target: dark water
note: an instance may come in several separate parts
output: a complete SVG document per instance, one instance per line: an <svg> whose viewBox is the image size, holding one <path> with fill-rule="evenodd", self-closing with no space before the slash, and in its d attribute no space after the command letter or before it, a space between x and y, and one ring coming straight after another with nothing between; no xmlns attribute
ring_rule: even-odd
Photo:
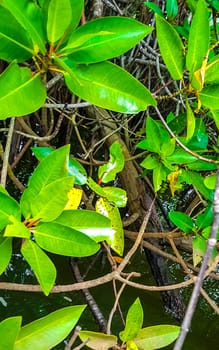
<svg viewBox="0 0 219 350"><path fill-rule="evenodd" d="M23 324L30 322L62 307L72 305L76 305L85 303L84 299L80 292L76 292L56 294L52 294L47 297L40 293L31 293L0 291L0 297L2 298L0 304L0 319L2 320L7 317L18 315L22 315L23 319ZM192 329L188 337L184 347L185 350L196 350L219 349L219 317L215 315L203 300L201 299L192 324ZM176 324L178 323L165 312L159 294L134 289L130 287L126 287L120 300L120 305L124 315L130 306L137 297L140 298L144 311L144 327L153 325L164 324ZM13 256L13 259L6 273L1 278L1 280L22 283L36 283L34 276L25 261L18 254ZM96 300L106 319L107 319L114 302L112 283L108 283L91 289L92 294ZM144 254L137 254L127 269L142 272L142 278L135 281L147 284L154 284L151 278L148 266L145 260ZM58 272L58 276L57 283L69 284L73 282L72 274L67 258L56 256L52 257L57 266ZM87 308L79 321L79 325L84 329L98 331L98 327L95 323L89 310ZM90 279L94 278L106 272L107 267L101 256L88 277ZM112 327L112 333L117 335L124 328L118 312L113 318ZM219 298L219 282L208 282L208 289L211 290L211 297L217 301ZM170 265L170 269L175 274L175 279L182 278L180 271L176 265ZM85 270L88 265L88 259L82 259L80 262L80 269ZM184 290L185 298L189 299L190 289ZM54 348L58 350L64 349L64 343ZM173 349L172 345L164 349Z"/></svg>

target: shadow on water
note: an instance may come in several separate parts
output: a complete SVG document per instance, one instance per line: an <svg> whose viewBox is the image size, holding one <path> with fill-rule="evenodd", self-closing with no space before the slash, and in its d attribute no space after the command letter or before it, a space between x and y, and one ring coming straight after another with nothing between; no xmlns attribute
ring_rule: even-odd
<svg viewBox="0 0 219 350"><path fill-rule="evenodd" d="M30 322L62 307L72 305L76 305L85 303L83 296L80 292L76 292L56 294L52 294L47 297L40 293L30 293L6 291L0 290L0 316L1 320L7 317L22 315L23 321L23 325ZM196 350L217 349L219 341L219 327L218 316L214 315L210 309L203 300L201 300L192 323L192 329L187 339L183 349L188 350ZM140 298L144 311L144 327L161 324L177 324L177 322L164 311L159 293L146 292L129 287L126 287L120 300L120 305L124 314L136 298ZM29 267L19 254L14 254L11 262L5 274L1 275L1 281L7 281L19 283L36 283L35 277ZM107 284L90 289L105 317L107 319L114 302L112 283ZM154 285L144 254L137 254L131 262L127 270L137 271L142 273L141 278L135 281L142 283ZM68 284L73 282L72 272L71 271L68 258L57 256L52 256L53 260L57 267L58 273L57 284ZM90 312L87 308L79 321L79 325L84 329L98 331L98 327L95 323ZM102 261L101 256L87 277L89 279L95 278L107 272L107 267ZM117 335L124 328L118 311L113 318L112 328L112 332ZM219 288L218 283L212 282L207 288L214 291L212 297L219 298ZM171 265L170 267L175 276L175 280L182 278L178 272L177 265ZM88 259L81 259L79 265L80 269L85 271L88 265ZM59 350L64 349L64 342L53 349ZM187 301L191 290L188 289L184 291ZM163 349L169 350L173 348L172 345Z"/></svg>

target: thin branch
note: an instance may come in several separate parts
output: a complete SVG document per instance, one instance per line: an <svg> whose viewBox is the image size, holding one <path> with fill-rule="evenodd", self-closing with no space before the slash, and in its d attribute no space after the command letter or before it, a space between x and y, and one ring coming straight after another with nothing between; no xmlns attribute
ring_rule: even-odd
<svg viewBox="0 0 219 350"><path fill-rule="evenodd" d="M178 139L174 133L170 128L166 122L162 115L157 107L154 107L159 117L166 129L169 133L176 141L179 146L185 151L191 155L195 157L200 160L202 160L209 163L219 164L219 161L216 161L212 159L210 159L203 157L196 153L192 151L188 148Z"/></svg>
<svg viewBox="0 0 219 350"><path fill-rule="evenodd" d="M1 184L4 188L6 185L7 173L8 169L9 159L10 152L12 139L14 130L15 118L16 117L12 117L10 120L10 124L8 133L7 138L7 140L4 155L3 164L1 174Z"/></svg>
<svg viewBox="0 0 219 350"><path fill-rule="evenodd" d="M173 350L181 350L185 341L185 340L190 328L192 319L196 308L200 293L201 288L204 280L206 271L213 249L216 245L217 241L216 237L217 235L219 224L219 172L218 170L217 184L214 196L214 218L211 230L210 236L207 242L207 246L206 250L200 270L190 299L186 312L183 322L181 326L181 332L179 337L176 342Z"/></svg>

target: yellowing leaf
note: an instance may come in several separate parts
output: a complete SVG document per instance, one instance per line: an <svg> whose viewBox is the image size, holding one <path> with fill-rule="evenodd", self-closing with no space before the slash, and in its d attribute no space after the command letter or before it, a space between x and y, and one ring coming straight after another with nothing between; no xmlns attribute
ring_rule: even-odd
<svg viewBox="0 0 219 350"><path fill-rule="evenodd" d="M82 198L82 193L84 192L80 189L76 188L72 188L68 193L68 201L64 209L65 210L71 210L78 209L79 206Z"/></svg>
<svg viewBox="0 0 219 350"><path fill-rule="evenodd" d="M167 180L169 181L170 190L173 197L175 192L178 188L178 186L176 186L176 185L178 178L179 175L181 171L179 170L177 170L172 172L167 176Z"/></svg>
<svg viewBox="0 0 219 350"><path fill-rule="evenodd" d="M96 211L107 217L111 220L112 228L113 228L115 232L113 236L108 238L110 239L106 242L108 242L113 250L119 255L121 256L123 255L124 245L124 234L123 230L122 223L119 211L117 207L109 202L106 198L99 198L96 203Z"/></svg>
<svg viewBox="0 0 219 350"><path fill-rule="evenodd" d="M127 350L138 350L139 349L135 343L135 342L131 340L127 342Z"/></svg>

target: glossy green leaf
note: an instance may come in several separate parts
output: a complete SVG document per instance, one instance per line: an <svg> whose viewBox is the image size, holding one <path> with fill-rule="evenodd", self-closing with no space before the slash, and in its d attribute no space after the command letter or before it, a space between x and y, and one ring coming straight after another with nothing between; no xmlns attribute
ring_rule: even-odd
<svg viewBox="0 0 219 350"><path fill-rule="evenodd" d="M204 213L198 215L196 219L196 223L199 228L202 229L203 229L207 227L212 225L213 217L213 210L212 205L209 205L204 212Z"/></svg>
<svg viewBox="0 0 219 350"><path fill-rule="evenodd" d="M199 95L200 102L206 107L213 110L219 109L219 85L209 85L203 89Z"/></svg>
<svg viewBox="0 0 219 350"><path fill-rule="evenodd" d="M216 170L218 168L218 164L212 163L210 163L206 161L200 160L196 160L196 161L191 163L187 165L188 169L192 170L201 171L205 171ZM210 157L206 157L207 159L211 159ZM216 159L215 160L216 162Z"/></svg>
<svg viewBox="0 0 219 350"><path fill-rule="evenodd" d="M203 0L198 0L195 13L192 20L189 36L188 47L188 51L186 57L186 66L188 70L192 73L196 71L201 68L204 59L207 53L209 47L210 33L209 20L209 16L206 2Z"/></svg>
<svg viewBox="0 0 219 350"><path fill-rule="evenodd" d="M1 5L8 9L15 18L26 31L32 39L35 53L37 53L39 49L44 55L46 52L45 43L45 39L43 29L41 9L34 2L27 0L20 0L15 2L14 0L1 0Z"/></svg>
<svg viewBox="0 0 219 350"><path fill-rule="evenodd" d="M28 34L22 27L15 19L8 10L0 6L0 19L1 17L0 26L0 58L6 61L10 62L16 59L18 62L22 62L32 57L34 53L33 46Z"/></svg>
<svg viewBox="0 0 219 350"><path fill-rule="evenodd" d="M208 133L206 132L205 123L203 122L203 118L196 118L196 124L194 134L192 138L187 142L182 138L181 137L181 141L186 143L187 147L191 149L196 151L199 150L204 150L207 148L208 142Z"/></svg>
<svg viewBox="0 0 219 350"><path fill-rule="evenodd" d="M71 227L73 229L81 232L93 239L96 242L100 242L105 240L108 242L112 241L114 235L114 231L111 226L111 221L106 217L94 211L86 210L66 210L54 221L65 226Z"/></svg>
<svg viewBox="0 0 219 350"><path fill-rule="evenodd" d="M40 247L48 251L53 253L67 256L71 256L80 257L89 256L95 254L99 250L100 246L93 240L83 233L58 223L54 222L52 223L45 223L37 225L36 227L34 236L37 243Z"/></svg>
<svg viewBox="0 0 219 350"><path fill-rule="evenodd" d="M170 20L173 20L177 15L178 11L178 7L177 0L167 0L166 3L166 9L167 15Z"/></svg>
<svg viewBox="0 0 219 350"><path fill-rule="evenodd" d="M151 1L148 1L144 2L144 5L155 13L161 16L163 16L163 13L160 7L156 4Z"/></svg>
<svg viewBox="0 0 219 350"><path fill-rule="evenodd" d="M38 247L36 243L35 243L30 240L25 240L22 245L21 252L23 256L28 263L32 269L45 295L48 295L52 288L55 282L56 276L56 269L53 263L40 247Z"/></svg>
<svg viewBox="0 0 219 350"><path fill-rule="evenodd" d="M74 176L75 178L75 184L82 185L83 185L86 183L87 179L87 175L86 171L82 165L74 158L70 155L68 165L68 175L70 176ZM49 147L35 147L31 148L34 154L39 161L43 160L43 159L51 153L51 152L55 150Z"/></svg>
<svg viewBox="0 0 219 350"><path fill-rule="evenodd" d="M162 143L161 147L161 151L160 153L162 158L165 158L173 154L176 146L176 140L172 138L173 139L171 139L167 141Z"/></svg>
<svg viewBox="0 0 219 350"><path fill-rule="evenodd" d="M13 198L6 194L2 192L0 192L0 231L8 224L10 224L14 218L18 220L20 220L21 216L20 208L18 203Z"/></svg>
<svg viewBox="0 0 219 350"><path fill-rule="evenodd" d="M42 350L51 349L59 343L66 338L66 337L74 327L78 321L80 317L86 306L82 305L75 306L66 307L51 313L44 317L34 321L28 324L21 328L20 332L16 340L14 350L28 350L32 349L37 350Z"/></svg>
<svg viewBox="0 0 219 350"><path fill-rule="evenodd" d="M43 187L40 191L38 195L37 194L32 202L31 200L31 216L39 219L45 222L53 221L59 216L64 209L68 201L68 193L73 186L74 178L69 176L57 180Z"/></svg>
<svg viewBox="0 0 219 350"><path fill-rule="evenodd" d="M198 159L196 157L183 150L182 148L176 148L175 152L171 155L166 158L167 161L174 164L189 164L194 162Z"/></svg>
<svg viewBox="0 0 219 350"><path fill-rule="evenodd" d="M75 177L75 184L82 185L84 185L87 181L87 175L86 171L82 165L73 157L70 155L69 159L68 168L68 174Z"/></svg>
<svg viewBox="0 0 219 350"><path fill-rule="evenodd" d="M179 326L171 325L156 325L158 326L153 326L141 329L138 334L138 336L134 339L133 339L135 343L139 349L143 349L152 350L161 348L166 346L172 343L179 336L180 328Z"/></svg>
<svg viewBox="0 0 219 350"><path fill-rule="evenodd" d="M206 249L206 244L207 244L205 239L200 236L196 236L193 240L192 242L193 254L193 262L194 266L196 266L201 262L202 258L205 253Z"/></svg>
<svg viewBox="0 0 219 350"><path fill-rule="evenodd" d="M180 178L182 182L187 182L185 183L191 184L207 199L211 201L213 200L213 191L210 191L204 184L204 178L198 172L186 170L182 170L181 175L180 173Z"/></svg>
<svg viewBox="0 0 219 350"><path fill-rule="evenodd" d="M138 334L143 324L143 319L144 315L142 306L140 301L138 297L133 304L131 306L128 311L126 319L125 328L122 332L119 333L120 339L124 342L126 342L135 338Z"/></svg>
<svg viewBox="0 0 219 350"><path fill-rule="evenodd" d="M219 84L219 55L217 55L207 64L205 72L205 83L212 84Z"/></svg>
<svg viewBox="0 0 219 350"><path fill-rule="evenodd" d="M72 32L78 25L82 16L82 14L84 7L84 0L70 0L71 4L72 18L69 29L70 33L72 33Z"/></svg>
<svg viewBox="0 0 219 350"><path fill-rule="evenodd" d="M98 195L102 197L105 197L105 193L102 187L98 184L90 177L88 177L87 182L87 184L93 192L94 192Z"/></svg>
<svg viewBox="0 0 219 350"><path fill-rule="evenodd" d="M71 1L69 0L51 0L48 7L47 31L47 37L50 43L54 44L57 41L62 37L70 24L72 18L71 7Z"/></svg>
<svg viewBox="0 0 219 350"><path fill-rule="evenodd" d="M153 174L153 182L154 190L155 192L159 191L159 190L161 186L162 182L166 180L168 173L166 168L162 163L158 163L160 164L155 168L154 167Z"/></svg>
<svg viewBox="0 0 219 350"><path fill-rule="evenodd" d="M186 138L188 142L192 137L195 131L195 126L196 120L192 110L189 104L188 99L186 101L187 120L187 133Z"/></svg>
<svg viewBox="0 0 219 350"><path fill-rule="evenodd" d="M26 238L30 238L30 232L28 228L21 222L16 220L12 220L13 223L7 225L5 230L4 235L6 237L13 237Z"/></svg>
<svg viewBox="0 0 219 350"><path fill-rule="evenodd" d="M115 180L117 173L121 172L124 166L124 157L121 146L118 141L115 141L110 147L109 149L110 155L109 161L105 164L99 167L98 170L98 177L103 183L107 183L111 181Z"/></svg>
<svg viewBox="0 0 219 350"><path fill-rule="evenodd" d="M28 68L20 67L15 63L11 63L7 69L0 75L0 105L1 103L0 119L5 119L9 117L16 116L23 116L30 113L34 112L38 109L44 104L46 97L46 90L41 80L40 73L33 75L31 71ZM17 103L17 101L22 101L22 103Z"/></svg>
<svg viewBox="0 0 219 350"><path fill-rule="evenodd" d="M83 64L95 63L107 60L120 55L127 51L137 44L142 39L153 30L153 28L145 25L133 19L119 16L115 17L109 16L110 17L99 18L86 23L75 31L73 31L65 47L61 51L57 51L62 55L68 55L70 60L78 64L85 63Z"/></svg>
<svg viewBox="0 0 219 350"><path fill-rule="evenodd" d="M127 203L127 198L126 191L120 188L112 187L103 187L103 190L105 194L105 196L108 200L109 201L113 203L118 207L125 207Z"/></svg>
<svg viewBox="0 0 219 350"><path fill-rule="evenodd" d="M0 323L0 350L14 350L14 344L20 330L22 319L22 317L20 316L14 316L16 317L11 317L4 320Z"/></svg>
<svg viewBox="0 0 219 350"><path fill-rule="evenodd" d="M0 271L0 275L4 272L10 261L12 253L12 239L10 238L4 238L0 237ZM1 340L1 336L0 334L0 338ZM1 346L0 348L1 350Z"/></svg>
<svg viewBox="0 0 219 350"><path fill-rule="evenodd" d="M117 345L117 337L113 335L104 334L102 333L89 331L83 330L79 332L79 336L82 342L85 342L88 338L89 340L86 344L87 347L91 349L98 350L107 350Z"/></svg>
<svg viewBox="0 0 219 350"><path fill-rule="evenodd" d="M148 169L154 169L159 166L159 162L160 164L158 157L154 156L150 154L150 155L147 156L140 164L143 168Z"/></svg>
<svg viewBox="0 0 219 350"><path fill-rule="evenodd" d="M107 217L111 220L111 225L115 232L113 236L109 239L108 237L108 242L113 250L119 255L121 256L123 255L124 247L124 235L122 223L120 215L120 213L117 207L109 202L106 198L99 198L96 203L96 211Z"/></svg>
<svg viewBox="0 0 219 350"><path fill-rule="evenodd" d="M209 175L205 177L204 182L205 185L208 189L215 190L217 181L217 175L215 174L211 174L213 175Z"/></svg>
<svg viewBox="0 0 219 350"><path fill-rule="evenodd" d="M183 76L184 64L184 47L182 42L177 32L171 24L166 21L162 16L156 15L156 26L157 36L158 42L162 57L172 78L176 80L180 80Z"/></svg>
<svg viewBox="0 0 219 350"><path fill-rule="evenodd" d="M95 64L74 66L71 61L65 59L64 67L62 63L62 69L67 71L64 75L66 84L70 91L83 99L88 101L94 105L115 111L125 113L137 113L142 110L144 110L150 105L156 106L156 101L153 97L148 89L126 71L110 62L103 62Z"/></svg>
<svg viewBox="0 0 219 350"><path fill-rule="evenodd" d="M29 178L28 187L23 193L20 201L22 212L25 218L29 218L31 215L31 207L32 203L35 198L46 186L55 181L68 175L68 166L69 152L70 148L68 144L54 151L44 159L40 163L35 170L31 177Z"/></svg>
<svg viewBox="0 0 219 350"><path fill-rule="evenodd" d="M170 212L169 215L170 220L180 229L184 232L186 233L190 233L193 231L194 227L193 221L189 216L182 212L174 211L172 212Z"/></svg>
<svg viewBox="0 0 219 350"><path fill-rule="evenodd" d="M211 116L213 119L215 123L218 130L219 130L219 111L217 110L211 110Z"/></svg>

